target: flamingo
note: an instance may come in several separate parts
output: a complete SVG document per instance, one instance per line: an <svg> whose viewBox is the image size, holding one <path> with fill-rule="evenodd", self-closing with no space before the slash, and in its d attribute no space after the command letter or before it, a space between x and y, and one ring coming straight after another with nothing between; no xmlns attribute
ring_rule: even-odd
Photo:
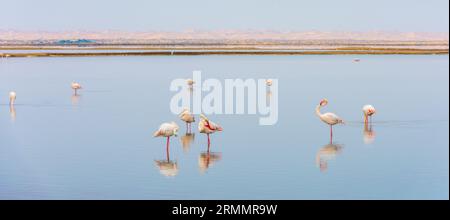
<svg viewBox="0 0 450 220"><path fill-rule="evenodd" d="M82 87L79 83L75 82L73 82L71 83L71 87L74 91L74 94L77 95L77 90L82 89Z"/></svg>
<svg viewBox="0 0 450 220"><path fill-rule="evenodd" d="M199 132L207 134L208 140L208 149L210 145L210 134L214 133L218 131L222 131L223 130L221 126L211 121L205 116L202 113L200 116L201 119L198 125Z"/></svg>
<svg viewBox="0 0 450 220"><path fill-rule="evenodd" d="M179 115L180 119L186 123L186 133L191 133L191 123L196 121L195 120L194 115L188 110L190 109L185 108Z"/></svg>
<svg viewBox="0 0 450 220"><path fill-rule="evenodd" d="M319 104L316 108L316 114L320 119L320 120L329 125L330 125L330 139L332 142L333 134L333 125L340 124L344 124L344 121L340 117L333 113L326 113L322 114L320 111L320 108L328 104L328 100L326 99L322 99Z"/></svg>
<svg viewBox="0 0 450 220"><path fill-rule="evenodd" d="M372 121L372 114L373 116L376 112L375 108L371 105L364 105L362 111L363 109L364 117L364 122L366 125L369 121L369 117L370 117L370 121Z"/></svg>
<svg viewBox="0 0 450 220"><path fill-rule="evenodd" d="M175 122L171 122L169 123L165 123L161 124L158 130L154 132L153 136L156 137L167 137L167 141L166 144L167 150L169 149L170 139L171 136L177 136L178 134L179 127Z"/></svg>
<svg viewBox="0 0 450 220"><path fill-rule="evenodd" d="M11 91L9 94L9 105L12 106L15 104L16 96L17 96L16 93L17 92Z"/></svg>
<svg viewBox="0 0 450 220"><path fill-rule="evenodd" d="M187 79L186 82L188 86L188 89L191 95L192 95L194 87L195 81L192 79Z"/></svg>
<svg viewBox="0 0 450 220"><path fill-rule="evenodd" d="M191 87L195 84L195 81L192 79L187 79L186 82L190 88Z"/></svg>

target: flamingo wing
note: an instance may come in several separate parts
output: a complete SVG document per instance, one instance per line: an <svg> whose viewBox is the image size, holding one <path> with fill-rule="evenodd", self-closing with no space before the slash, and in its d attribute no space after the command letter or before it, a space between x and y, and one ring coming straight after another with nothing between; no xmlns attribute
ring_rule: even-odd
<svg viewBox="0 0 450 220"><path fill-rule="evenodd" d="M325 113L322 115L322 119L326 122L330 124L334 124L343 123L343 121L340 117L333 113Z"/></svg>

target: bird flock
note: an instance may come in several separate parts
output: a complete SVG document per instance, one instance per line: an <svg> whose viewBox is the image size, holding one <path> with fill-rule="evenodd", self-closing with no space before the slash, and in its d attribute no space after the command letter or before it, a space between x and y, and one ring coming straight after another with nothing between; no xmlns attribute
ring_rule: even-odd
<svg viewBox="0 0 450 220"><path fill-rule="evenodd" d="M330 138L332 141L333 135L333 126L339 124L345 124L344 120L334 113L329 112L325 113L321 113L321 108L328 104L328 99L322 99L316 107L315 112L319 119L330 126ZM208 148L210 145L210 134L224 130L221 126L215 123L210 120L204 115L200 113L200 120L198 124L198 131L207 135L208 143ZM179 127L175 122L167 122L161 124L158 130L154 132L154 137L167 137L167 147L169 147L170 139L171 136L177 136ZM179 115L179 117L186 125L186 133L192 134L192 125L195 121L195 116L190 112L188 108L184 108ZM372 117L376 112L375 108L371 105L364 105L362 109L364 116L364 121L365 127L372 122ZM17 97L16 91L10 91L9 94L9 104L11 107L15 104ZM80 83L76 82L72 82L71 87L74 92L74 95L77 96L79 90L83 88ZM186 82L190 89L196 83L191 79L187 79ZM266 84L269 88L273 83L271 79L267 79Z"/></svg>
<svg viewBox="0 0 450 220"><path fill-rule="evenodd" d="M161 124L158 129L153 134L154 137L165 137L166 139L167 161L156 161L157 165L167 172L168 176L176 175L177 169L176 163L172 163L169 158L170 137L178 135L180 128L176 122L172 121L173 122L166 122ZM208 146L208 153L200 157L201 167L207 167L209 163L221 157L219 155L214 155L211 158L210 151L210 146L211 144L210 135L214 133L223 131L223 128L218 124L212 121L204 115L199 114L198 129L199 133L206 134ZM345 124L344 120L334 113L329 112L325 113L321 113L321 109L329 104L327 99L322 99L316 107L315 112L319 119L330 126L330 146L333 146L332 142L333 138L333 125ZM376 112L375 108L371 105L364 105L362 109L364 116L364 131L367 137L367 141L370 141L373 134L371 129L372 117ZM184 108L177 117L186 124L186 134L193 135L192 128L192 123L196 123L196 119L194 115L188 108ZM16 91L11 91L9 94L9 104L11 109L14 109L17 97ZM79 82L71 82L71 88L74 92L74 96L78 96L78 90L83 88ZM195 83L192 79L188 79L186 82L190 90L192 90ZM266 79L266 86L270 87L273 83L271 79ZM326 167L325 163L320 159L316 160L321 164L321 168ZM329 154L328 150L323 150L321 156ZM335 148L327 147L324 149L333 149Z"/></svg>

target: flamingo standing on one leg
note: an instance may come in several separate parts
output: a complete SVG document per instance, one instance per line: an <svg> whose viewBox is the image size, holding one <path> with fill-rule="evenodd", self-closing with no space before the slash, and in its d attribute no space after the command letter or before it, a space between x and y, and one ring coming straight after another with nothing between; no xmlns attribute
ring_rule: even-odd
<svg viewBox="0 0 450 220"><path fill-rule="evenodd" d="M221 126L211 121L205 116L202 113L200 116L201 119L198 126L199 132L207 134L208 140L208 149L210 146L210 134L214 133L217 131L221 131L223 130Z"/></svg>
<svg viewBox="0 0 450 220"><path fill-rule="evenodd" d="M9 93L9 105L12 106L15 104L16 96L17 98L16 92L12 91Z"/></svg>
<svg viewBox="0 0 450 220"><path fill-rule="evenodd" d="M196 121L195 120L194 115L188 110L190 109L185 108L179 115L180 119L186 123L186 133L190 134L191 133L191 123Z"/></svg>
<svg viewBox="0 0 450 220"><path fill-rule="evenodd" d="M369 123L369 116L370 118L370 123L372 120L372 114L373 116L376 112L375 108L371 105L364 105L362 111L363 109L364 117L364 122L365 124Z"/></svg>
<svg viewBox="0 0 450 220"><path fill-rule="evenodd" d="M71 87L74 91L74 94L77 95L77 90L82 89L82 87L79 83L75 82L73 82L71 83Z"/></svg>
<svg viewBox="0 0 450 220"><path fill-rule="evenodd" d="M328 100L326 99L322 99L319 104L316 108L316 114L320 119L320 120L329 125L330 125L330 142L332 142L333 134L333 125L340 124L344 124L344 121L340 117L333 113L327 113L321 114L320 109L322 107L328 104Z"/></svg>
<svg viewBox="0 0 450 220"><path fill-rule="evenodd" d="M162 136L163 137L167 137L167 141L166 148L167 146L167 151L169 151L170 139L171 136L177 136L178 134L179 126L174 122L170 122L172 123L164 123L160 125L159 129L155 132L154 133L154 137L158 137Z"/></svg>

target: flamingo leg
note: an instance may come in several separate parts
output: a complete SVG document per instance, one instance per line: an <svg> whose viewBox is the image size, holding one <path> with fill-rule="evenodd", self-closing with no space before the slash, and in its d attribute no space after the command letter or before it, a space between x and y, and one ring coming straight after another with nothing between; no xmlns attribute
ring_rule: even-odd
<svg viewBox="0 0 450 220"><path fill-rule="evenodd" d="M208 150L210 146L210 136L211 135L207 134L208 140Z"/></svg>
<svg viewBox="0 0 450 220"><path fill-rule="evenodd" d="M332 144L333 134L333 129L331 124L330 126L330 141Z"/></svg>
<svg viewBox="0 0 450 220"><path fill-rule="evenodd" d="M166 146L167 150L169 150L170 142L170 137L167 137L167 142Z"/></svg>
<svg viewBox="0 0 450 220"><path fill-rule="evenodd" d="M166 153L167 157L167 162L171 161L170 160L169 152L170 142L170 137L167 137Z"/></svg>

